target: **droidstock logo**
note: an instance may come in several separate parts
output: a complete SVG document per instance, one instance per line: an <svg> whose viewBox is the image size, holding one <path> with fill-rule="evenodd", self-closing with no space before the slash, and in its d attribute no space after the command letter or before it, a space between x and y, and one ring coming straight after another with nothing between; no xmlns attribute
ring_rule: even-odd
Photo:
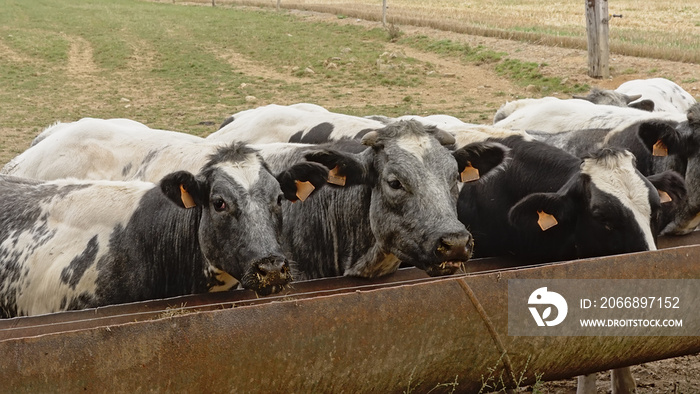
<svg viewBox="0 0 700 394"><path fill-rule="evenodd" d="M536 307L530 306L529 309L538 326L542 327L547 326L555 326L561 323L566 317L568 310L568 306L566 300L560 294L551 291L547 291L547 287L542 287L537 289L529 296L528 303L530 305L550 305L540 314ZM547 320L552 314L552 306L556 308L557 310L556 318Z"/></svg>

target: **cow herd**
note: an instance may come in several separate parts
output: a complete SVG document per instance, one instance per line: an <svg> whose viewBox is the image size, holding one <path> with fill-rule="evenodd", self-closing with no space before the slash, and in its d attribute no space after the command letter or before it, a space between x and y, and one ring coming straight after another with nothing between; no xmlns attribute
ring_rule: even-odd
<svg viewBox="0 0 700 394"><path fill-rule="evenodd" d="M700 129L700 108L691 95L667 79L629 81L613 91L594 89L588 96L564 100L551 97L510 101L496 112L493 125L469 124L449 115L387 117L380 115L361 117L335 113L315 104L268 105L235 113L207 138L166 130L156 130L133 120L85 118L75 122L53 124L36 137L31 146L4 166L0 180L0 317L31 315L241 287L265 296L282 290L293 280L345 275L371 278L392 273L402 264L414 265L432 276L454 274L473 257L506 255L525 260L549 261L653 250L658 234L686 234L700 224Z"/></svg>

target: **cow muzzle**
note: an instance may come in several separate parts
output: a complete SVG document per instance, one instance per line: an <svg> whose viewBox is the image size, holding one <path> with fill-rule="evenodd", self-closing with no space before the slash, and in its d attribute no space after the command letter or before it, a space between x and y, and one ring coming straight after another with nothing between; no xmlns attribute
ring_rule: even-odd
<svg viewBox="0 0 700 394"><path fill-rule="evenodd" d="M469 232L452 234L441 237L438 241L435 251L435 255L439 258L440 262L436 264L427 267L426 272L431 276L437 276L453 274L460 269L464 270L464 265L471 257L473 252L474 242L473 238Z"/></svg>
<svg viewBox="0 0 700 394"><path fill-rule="evenodd" d="M244 277L242 281L243 287L254 290L258 295L269 295L283 290L292 280L291 270L287 259L279 256L272 256L254 261L249 271Z"/></svg>

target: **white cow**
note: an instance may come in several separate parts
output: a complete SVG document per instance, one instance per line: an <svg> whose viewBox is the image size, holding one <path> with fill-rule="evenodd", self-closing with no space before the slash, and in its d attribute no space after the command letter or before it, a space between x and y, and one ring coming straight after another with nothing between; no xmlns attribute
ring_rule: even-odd
<svg viewBox="0 0 700 394"><path fill-rule="evenodd" d="M5 165L0 173L21 177L48 180L72 177L81 179L126 180L138 179L155 182L169 172L180 170L196 172L206 163L208 157L217 147L225 144L215 144L202 138L189 134L149 128L141 123L124 119L106 119L84 118L78 121L66 123L57 123L44 130L34 141L31 147ZM209 149L192 149L193 145L208 146Z"/></svg>
<svg viewBox="0 0 700 394"><path fill-rule="evenodd" d="M697 102L695 98L677 84L665 78L654 78L642 80L631 80L620 85L615 91L621 93L632 95L641 95L644 100L651 100L654 104L654 111L661 112L672 112L684 114ZM641 100L637 100L629 104L633 105Z"/></svg>

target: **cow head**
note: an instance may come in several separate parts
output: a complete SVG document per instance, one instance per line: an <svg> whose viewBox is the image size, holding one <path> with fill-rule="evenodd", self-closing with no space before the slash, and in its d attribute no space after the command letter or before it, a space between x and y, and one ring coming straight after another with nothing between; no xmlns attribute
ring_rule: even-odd
<svg viewBox="0 0 700 394"><path fill-rule="evenodd" d="M627 151L605 148L582 159L581 170L556 193L534 193L522 199L509 211L509 221L520 231L550 233L553 239L574 244L578 257L590 257L639 251L656 250L655 240L667 217L663 213L660 191L665 192L671 200L681 201L685 196L682 180L674 173L659 174L651 179L661 188L666 186L667 190L657 189L650 180L641 175L636 168L634 156Z"/></svg>
<svg viewBox="0 0 700 394"><path fill-rule="evenodd" d="M220 148L210 159L197 176L185 171L180 171L166 176L160 183L161 189L175 204L184 209L196 209L199 215L198 241L207 265L207 274L225 272L240 282L244 288L252 289L263 296L280 290L292 279L288 260L282 252L280 241L282 216L280 206L282 199L297 200L297 181L310 183L317 189L326 184L327 168L315 163L300 163L274 176L256 151L242 143Z"/></svg>
<svg viewBox="0 0 700 394"><path fill-rule="evenodd" d="M455 144L454 136L433 127L427 127L414 120L394 122L382 129L366 133L361 142L370 148L356 155L341 155L337 152L327 150L314 152L306 155L307 160L319 162L331 168L337 168L340 174L346 176L348 184L362 183L371 189L368 215L372 232L383 252L395 255L399 260L422 269L432 276L453 273L471 257L473 246L472 236L457 218L456 205L460 173L468 166L483 176L503 159L506 150L502 145L483 143L470 145L452 153L442 145Z"/></svg>
<svg viewBox="0 0 700 394"><path fill-rule="evenodd" d="M639 100L642 96L641 94L629 95L613 90L609 90L594 88L586 96L574 95L573 98L585 100L600 105L609 105L621 107L629 107L651 112L654 108L654 102L651 100Z"/></svg>
<svg viewBox="0 0 700 394"><path fill-rule="evenodd" d="M667 170L672 170L684 177L687 190L687 198L676 207L674 220L664 229L664 233L685 234L694 230L700 223L700 104L696 104L687 111L688 122L670 123L646 123L639 126L639 135L648 151L652 152L654 163L654 172L658 173Z"/></svg>

